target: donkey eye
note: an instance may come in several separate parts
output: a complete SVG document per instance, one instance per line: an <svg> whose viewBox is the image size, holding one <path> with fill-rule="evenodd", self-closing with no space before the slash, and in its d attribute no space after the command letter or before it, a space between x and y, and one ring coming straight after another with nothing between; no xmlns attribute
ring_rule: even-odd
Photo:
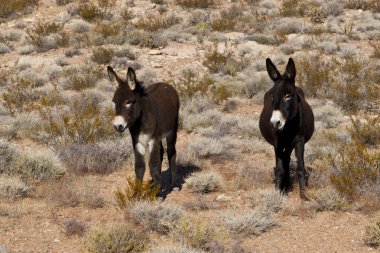
<svg viewBox="0 0 380 253"><path fill-rule="evenodd" d="M292 96L292 94L286 94L285 96L285 100L290 100Z"/></svg>
<svg viewBox="0 0 380 253"><path fill-rule="evenodd" d="M130 107L132 105L132 101L126 101L125 103L126 107Z"/></svg>

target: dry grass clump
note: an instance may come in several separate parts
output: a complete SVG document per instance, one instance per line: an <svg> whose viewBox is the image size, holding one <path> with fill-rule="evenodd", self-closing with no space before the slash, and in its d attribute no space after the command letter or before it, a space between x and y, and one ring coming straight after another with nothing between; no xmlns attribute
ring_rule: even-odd
<svg viewBox="0 0 380 253"><path fill-rule="evenodd" d="M15 150L13 146L7 141L3 139L0 139L0 173L4 173L7 170L11 163L15 154Z"/></svg>
<svg viewBox="0 0 380 253"><path fill-rule="evenodd" d="M137 22L135 26L140 29L141 29L152 32L161 29L166 29L178 23L182 20L174 15L150 15L152 16L143 17Z"/></svg>
<svg viewBox="0 0 380 253"><path fill-rule="evenodd" d="M108 141L110 142L85 143L81 144L77 143L72 143L65 146L59 150L59 153L61 161L76 174L92 173L99 174L107 174L121 168L122 164L129 159L132 152L131 147L120 141Z"/></svg>
<svg viewBox="0 0 380 253"><path fill-rule="evenodd" d="M299 0L284 0L281 5L280 12L281 15L285 17L289 17L298 16L299 12L299 8L300 2Z"/></svg>
<svg viewBox="0 0 380 253"><path fill-rule="evenodd" d="M79 15L85 20L89 22L92 22L103 17L103 14L100 8L93 4L94 3L89 2L89 3L80 4L79 7Z"/></svg>
<svg viewBox="0 0 380 253"><path fill-rule="evenodd" d="M115 197L117 204L120 209L125 209L131 201L139 201L144 200L151 201L155 200L160 189L160 187L156 187L150 182L142 182L138 180L131 177L126 177L127 185L123 190L119 188L115 191Z"/></svg>
<svg viewBox="0 0 380 253"><path fill-rule="evenodd" d="M239 60L234 57L231 52L226 51L224 52L218 52L217 45L208 50L205 54L205 58L202 64L207 67L211 73L221 73L230 75L235 76L239 72L245 69L249 65L249 61L243 57Z"/></svg>
<svg viewBox="0 0 380 253"><path fill-rule="evenodd" d="M375 116L363 115L365 116L361 119L352 117L353 116L350 117L352 125L348 130L350 134L360 141L360 142L370 146L376 146L380 144L380 118L379 116Z"/></svg>
<svg viewBox="0 0 380 253"><path fill-rule="evenodd" d="M0 18L8 18L13 15L24 11L28 8L38 5L39 0L14 0L10 1L1 1L0 6Z"/></svg>
<svg viewBox="0 0 380 253"><path fill-rule="evenodd" d="M379 12L380 10L380 4L378 1L374 0L350 0L346 3L345 8L354 9L370 10L375 12Z"/></svg>
<svg viewBox="0 0 380 253"><path fill-rule="evenodd" d="M201 194L205 194L218 191L222 189L223 180L221 175L215 172L204 172L202 173L195 173L186 179L186 182L185 186L193 192Z"/></svg>
<svg viewBox="0 0 380 253"><path fill-rule="evenodd" d="M36 101L37 102L41 94L41 92L36 89L34 80L28 79L30 78L24 79L16 78L13 83L13 84L8 86L6 90L2 93L2 97L3 101L2 102L5 108L12 114L23 112L29 112L37 107Z"/></svg>
<svg viewBox="0 0 380 253"><path fill-rule="evenodd" d="M205 253L202 251L197 250L185 245L179 244L175 244L177 245L159 245L152 248L147 252L150 253Z"/></svg>
<svg viewBox="0 0 380 253"><path fill-rule="evenodd" d="M102 71L101 67L94 64L89 63L84 65L76 66L70 66L64 69L63 74L62 74L64 78L62 83L66 86L65 88L76 90L78 91L93 87L95 86L96 82L100 79L102 75Z"/></svg>
<svg viewBox="0 0 380 253"><path fill-rule="evenodd" d="M251 203L254 208L265 211L266 212L277 212L281 209L283 204L286 199L286 197L280 191L272 190L261 190L257 192L252 192L251 196Z"/></svg>
<svg viewBox="0 0 380 253"><path fill-rule="evenodd" d="M143 226L146 230L150 231L154 231L160 234L166 235L174 228L176 227L178 222L183 216L183 211L181 207L171 203L161 204L149 202L141 201L142 202L137 202L131 207L126 210L131 216L134 221L139 224Z"/></svg>
<svg viewBox="0 0 380 253"><path fill-rule="evenodd" d="M93 98L90 96L82 95L80 98L78 97L71 100L65 108L58 109L54 109L41 110L40 113L44 121L41 126L35 126L35 131L43 136L42 141L63 144L74 143L92 143L109 138L114 132L109 122L111 122L111 109L103 109L101 108L98 100Z"/></svg>
<svg viewBox="0 0 380 253"><path fill-rule="evenodd" d="M377 66L369 64L364 60L358 59L352 56L347 57L340 61L335 58L329 60L323 59L319 56L308 57L309 58L303 58L299 60L298 82L304 89L307 96L315 96L327 98L334 100L343 110L351 112L361 109L370 109L373 107L377 97L378 87L376 83L380 77L375 69Z"/></svg>
<svg viewBox="0 0 380 253"><path fill-rule="evenodd" d="M312 191L308 191L311 198L315 201L313 204L313 208L317 211L345 211L350 209L350 205L348 199L347 199L343 196L340 195L337 191L332 188L328 187L329 188L324 188Z"/></svg>
<svg viewBox="0 0 380 253"><path fill-rule="evenodd" d="M176 241L181 241L184 245L188 245L194 248L208 251L212 243L218 242L218 232L215 225L211 224L208 222L200 219L192 218L183 218L178 224L172 234Z"/></svg>
<svg viewBox="0 0 380 253"><path fill-rule="evenodd" d="M376 248L380 246L380 220L377 220L366 227L366 231L365 240L366 244L372 247L374 247Z"/></svg>
<svg viewBox="0 0 380 253"><path fill-rule="evenodd" d="M86 227L84 223L76 220L75 219L71 219L66 222L65 223L64 232L66 236L72 236L76 235L79 236L83 236L86 231Z"/></svg>
<svg viewBox="0 0 380 253"><path fill-rule="evenodd" d="M179 5L184 6L182 7L195 8L203 8L205 9L210 7L214 5L214 1L212 0L175 0L175 2Z"/></svg>
<svg viewBox="0 0 380 253"><path fill-rule="evenodd" d="M113 50L102 47L97 47L99 48L94 48L92 51L92 55L91 60L98 64L106 64L110 63L113 57Z"/></svg>
<svg viewBox="0 0 380 253"><path fill-rule="evenodd" d="M88 232L83 241L88 251L94 253L133 253L142 252L147 249L149 241L148 236L136 232L128 228L124 225L116 225L106 229L93 229Z"/></svg>
<svg viewBox="0 0 380 253"><path fill-rule="evenodd" d="M346 143L341 143L338 149L338 153L333 156L331 155L329 162L335 172L331 176L331 182L338 191L349 198L355 197L359 189L367 184L374 184L379 176L379 168L380 152L374 150L370 150L362 143L356 140L352 140Z"/></svg>
<svg viewBox="0 0 380 253"><path fill-rule="evenodd" d="M18 178L9 177L5 177L1 176L0 179L0 196L13 200L19 198L21 198L27 196L29 189L29 188L23 181Z"/></svg>
<svg viewBox="0 0 380 253"><path fill-rule="evenodd" d="M212 157L221 156L226 153L226 146L221 140L216 138L211 138L204 137L200 138L197 138L192 141L188 148L189 152L193 153L196 156L202 158L208 158Z"/></svg>
<svg viewBox="0 0 380 253"><path fill-rule="evenodd" d="M235 7L231 9L227 10L222 10L218 18L212 20L210 25L213 30L216 31L233 31L237 22L237 19L241 13L237 12Z"/></svg>
<svg viewBox="0 0 380 253"><path fill-rule="evenodd" d="M275 221L268 212L264 212L258 209L253 209L255 210L250 210L241 214L236 213L231 211L227 212L221 216L221 220L226 228L234 232L244 234L249 236L252 235L258 235L277 225Z"/></svg>
<svg viewBox="0 0 380 253"><path fill-rule="evenodd" d="M21 179L28 181L43 181L51 179L55 179L60 177L65 174L65 170L55 153L48 149L39 149L41 150L25 151L20 151L17 155L17 159L15 155L11 162L9 167L3 171L7 174L20 176Z"/></svg>

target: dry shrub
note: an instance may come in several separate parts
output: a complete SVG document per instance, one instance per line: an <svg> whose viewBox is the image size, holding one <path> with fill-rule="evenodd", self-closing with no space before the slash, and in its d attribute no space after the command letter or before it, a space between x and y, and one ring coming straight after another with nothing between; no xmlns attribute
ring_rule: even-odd
<svg viewBox="0 0 380 253"><path fill-rule="evenodd" d="M61 24L59 24L53 21L39 21L30 29L28 30L28 34L32 34L40 36L43 36L62 31L63 27L63 25Z"/></svg>
<svg viewBox="0 0 380 253"><path fill-rule="evenodd" d="M195 173L186 179L186 187L190 189L193 192L197 193L204 194L221 190L222 188L222 179L221 175L215 172L206 172L204 173Z"/></svg>
<svg viewBox="0 0 380 253"><path fill-rule="evenodd" d="M131 208L126 209L131 216L134 221L139 224L143 226L146 230L150 231L154 231L160 234L165 235L169 233L172 229L176 227L178 222L183 216L183 212L181 207L171 203L161 204L150 202L146 202L144 201L135 203Z"/></svg>
<svg viewBox="0 0 380 253"><path fill-rule="evenodd" d="M172 237L174 237L175 241L179 241L186 245L190 246L197 249L208 250L210 246L210 244L218 240L218 232L215 225L203 220L194 218L185 218L180 220L174 231L173 229Z"/></svg>
<svg viewBox="0 0 380 253"><path fill-rule="evenodd" d="M237 18L240 16L232 10L234 9L229 9L231 10L224 10L220 13L219 17L213 20L212 21L210 25L213 30L216 31L233 31L237 22Z"/></svg>
<svg viewBox="0 0 380 253"><path fill-rule="evenodd" d="M39 103L44 107L53 107L58 105L62 105L66 102L65 101L60 91L56 89L54 89L40 96Z"/></svg>
<svg viewBox="0 0 380 253"><path fill-rule="evenodd" d="M205 9L213 6L214 5L214 1L212 0L175 0L175 2L179 5L184 6L182 7L195 8L203 8Z"/></svg>
<svg viewBox="0 0 380 253"><path fill-rule="evenodd" d="M37 90L32 79L23 79L17 78L12 85L8 86L4 93L2 94L3 104L6 109L13 115L16 113L25 112L29 112L37 108L37 102L41 94L41 92Z"/></svg>
<svg viewBox="0 0 380 253"><path fill-rule="evenodd" d="M377 71L378 65L374 64L370 64L364 60L360 60L352 56L347 57L340 61L335 58L328 60L322 59L321 55L299 59L297 79L300 84L304 89L307 96L315 96L332 99L344 110L350 112L362 109L370 109L374 107L379 91L378 81L380 80L379 72Z"/></svg>
<svg viewBox="0 0 380 253"><path fill-rule="evenodd" d="M352 127L349 128L349 133L357 139L362 143L366 145L372 146L376 146L380 144L380 122L379 120L380 116L374 116L364 115L364 118L360 120L360 119L352 117L352 115L350 118L352 123Z"/></svg>
<svg viewBox="0 0 380 253"><path fill-rule="evenodd" d="M243 57L238 61L232 54L232 52L228 51L222 52L218 52L218 47L215 45L208 50L207 50L205 54L205 58L202 64L207 67L212 73L221 73L230 75L235 76L239 72L245 69L249 65L249 61Z"/></svg>
<svg viewBox="0 0 380 253"><path fill-rule="evenodd" d="M102 69L101 67L94 64L89 63L79 66L71 66L65 69L64 70L62 75L67 78L67 88L79 91L85 89L89 88L94 87L97 81L101 78L102 74Z"/></svg>
<svg viewBox="0 0 380 253"><path fill-rule="evenodd" d="M114 131L110 125L112 114L111 109L105 110L100 108L99 102L89 97L85 96L80 98L76 98L72 101L70 101L66 110L55 111L50 109L41 110L40 113L45 122L45 123L34 131L41 132L46 140L49 142L64 144L75 142L76 143L86 143L90 142L93 143L108 138L114 134Z"/></svg>
<svg viewBox="0 0 380 253"><path fill-rule="evenodd" d="M2 196L8 199L13 200L27 196L29 189L29 187L22 181L18 178L8 177L0 177L0 196Z"/></svg>
<svg viewBox="0 0 380 253"><path fill-rule="evenodd" d="M39 149L41 150L25 151L20 151L20 153L14 156L8 168L4 172L11 175L15 175L20 176L20 178L26 181L43 181L51 179L56 179L60 177L65 174L65 170L55 153L48 149Z"/></svg>
<svg viewBox="0 0 380 253"><path fill-rule="evenodd" d="M178 23L182 20L174 15L150 15L152 16L143 17L137 22L135 26L140 29L141 29L152 32L161 29L166 29Z"/></svg>
<svg viewBox="0 0 380 253"><path fill-rule="evenodd" d="M366 231L365 240L366 244L372 247L374 247L376 248L380 246L380 220L377 220L366 227Z"/></svg>
<svg viewBox="0 0 380 253"><path fill-rule="evenodd" d="M227 212L220 217L226 228L232 231L250 236L251 235L258 235L277 225L277 224L271 216L271 214L267 212L263 212L258 209L253 209L255 210L250 210L241 214L236 213L231 211Z"/></svg>
<svg viewBox="0 0 380 253"><path fill-rule="evenodd" d="M380 3L376 0L348 0L348 1L345 6L345 8L354 9L370 10L374 12L380 12Z"/></svg>
<svg viewBox="0 0 380 253"><path fill-rule="evenodd" d="M300 0L283 0L280 9L280 14L285 17L291 17L296 16L299 14L299 10Z"/></svg>
<svg viewBox="0 0 380 253"><path fill-rule="evenodd" d="M85 224L74 219L71 219L64 223L64 232L66 236L72 236L76 235L79 236L83 236L86 231L86 227Z"/></svg>
<svg viewBox="0 0 380 253"><path fill-rule="evenodd" d="M376 124L370 126L360 127L358 123L353 120L353 127L349 128L349 131L353 134L348 142L339 142L335 143L338 151L337 154L331 154L328 156L328 160L334 172L331 176L331 181L335 188L346 197L350 199L357 197L359 191L367 185L375 185L380 175L379 169L380 152L376 149L372 149L367 147L365 142L368 142L368 138L362 136L368 136L368 133L378 132L379 126L380 125ZM375 139L375 143L378 143L377 137L369 137L370 143L372 143Z"/></svg>
<svg viewBox="0 0 380 253"><path fill-rule="evenodd" d="M192 97L197 93L202 93L202 94L206 93L215 82L213 78L208 75L204 75L202 78L197 71L192 69L187 69L183 70L179 79L174 85L176 89L179 93L181 97L186 98Z"/></svg>
<svg viewBox="0 0 380 253"><path fill-rule="evenodd" d="M90 22L94 21L103 17L103 14L101 10L95 5L90 2L90 3L79 4L79 15L85 20Z"/></svg>
<svg viewBox="0 0 380 253"><path fill-rule="evenodd" d="M149 241L147 236L129 229L125 226L121 225L116 225L106 229L94 229L90 230L83 241L88 251L94 253L132 253L143 252L147 248Z"/></svg>
<svg viewBox="0 0 380 253"><path fill-rule="evenodd" d="M91 173L98 174L106 174L111 173L118 169L120 169L124 162L128 160L132 151L131 147L124 145L125 143L118 141L106 141L108 142L86 143L81 144L79 143L71 143L62 147L59 151L61 161L72 171L77 174Z"/></svg>
<svg viewBox="0 0 380 253"><path fill-rule="evenodd" d="M115 36L122 32L123 27L122 26L120 23L114 22L100 22L102 23L97 23L97 24L94 29L97 33L101 34L103 38L106 38L111 36Z"/></svg>
<svg viewBox="0 0 380 253"><path fill-rule="evenodd" d="M131 201L135 201L146 200L151 201L155 200L158 193L161 187L156 187L150 182L142 182L138 180L131 177L126 177L127 185L123 190L119 188L115 191L115 197L117 204L120 209L125 209Z"/></svg>
<svg viewBox="0 0 380 253"><path fill-rule="evenodd" d="M99 48L94 48L92 51L92 55L91 60L98 64L106 64L110 63L113 57L113 50L102 47L97 47Z"/></svg>
<svg viewBox="0 0 380 253"><path fill-rule="evenodd" d="M148 251L147 253L204 253L203 251L199 251L192 248L186 245L178 244L174 245L161 245L155 246Z"/></svg>
<svg viewBox="0 0 380 253"><path fill-rule="evenodd" d="M23 11L29 7L33 7L37 5L39 1L37 0L13 0L11 1L1 1L0 4L0 18L7 18L14 14L16 14Z"/></svg>
<svg viewBox="0 0 380 253"><path fill-rule="evenodd" d="M316 190L312 191L308 191L311 198L315 201L313 204L313 208L317 211L346 211L350 209L350 204L348 200L348 199L343 196L342 196L335 190L331 188L324 188Z"/></svg>
<svg viewBox="0 0 380 253"><path fill-rule="evenodd" d="M253 192L251 196L251 203L253 207L262 210L266 212L277 212L281 209L286 197L279 191L271 190L261 190L257 192Z"/></svg>

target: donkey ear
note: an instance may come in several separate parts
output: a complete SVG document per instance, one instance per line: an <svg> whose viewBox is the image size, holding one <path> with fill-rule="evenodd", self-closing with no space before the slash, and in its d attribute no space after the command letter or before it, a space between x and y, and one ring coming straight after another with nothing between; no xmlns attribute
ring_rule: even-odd
<svg viewBox="0 0 380 253"><path fill-rule="evenodd" d="M108 75L111 82L114 82L116 80L120 86L120 81L121 81L117 74L116 73L113 69L112 67L108 66L107 69Z"/></svg>
<svg viewBox="0 0 380 253"><path fill-rule="evenodd" d="M294 62L292 58L289 58L288 63L286 67L286 69L285 74L288 79L294 80L296 76L296 70Z"/></svg>
<svg viewBox="0 0 380 253"><path fill-rule="evenodd" d="M127 76L127 80L129 88L133 91L137 88L138 84L136 77L136 76L135 72L133 68L129 67L128 69Z"/></svg>
<svg viewBox="0 0 380 253"><path fill-rule="evenodd" d="M269 58L267 58L266 61L266 65L267 71L271 79L274 81L278 80L281 76L281 75L275 66Z"/></svg>

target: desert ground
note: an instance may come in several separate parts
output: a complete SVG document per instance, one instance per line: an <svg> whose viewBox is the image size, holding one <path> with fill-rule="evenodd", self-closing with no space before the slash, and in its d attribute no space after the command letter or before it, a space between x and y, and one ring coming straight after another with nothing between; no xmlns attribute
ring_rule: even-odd
<svg viewBox="0 0 380 253"><path fill-rule="evenodd" d="M128 252L173 253L229 252L234 253L263 252L378 252L380 243L380 3L375 0L239 0L149 0L11 0L0 3L0 252ZM151 187L148 165L143 184L135 184L134 156L129 132L119 133L113 129L112 120L115 114L112 98L117 86L107 75L107 66L112 66L123 78L131 66L145 87L157 82L167 82L178 90L181 102L177 147L177 162L182 184L179 192L166 191L164 202L156 201L156 190ZM274 190L274 148L261 136L258 124L265 92L274 84L267 74L265 59L270 58L282 74L290 56L297 68L296 85L302 88L315 116L315 133L305 148L305 166L310 175L306 194L310 201L300 200L297 178L294 171L296 160L292 154L291 169L292 191L284 194ZM162 168L162 187L168 188L168 162L165 155Z"/></svg>

